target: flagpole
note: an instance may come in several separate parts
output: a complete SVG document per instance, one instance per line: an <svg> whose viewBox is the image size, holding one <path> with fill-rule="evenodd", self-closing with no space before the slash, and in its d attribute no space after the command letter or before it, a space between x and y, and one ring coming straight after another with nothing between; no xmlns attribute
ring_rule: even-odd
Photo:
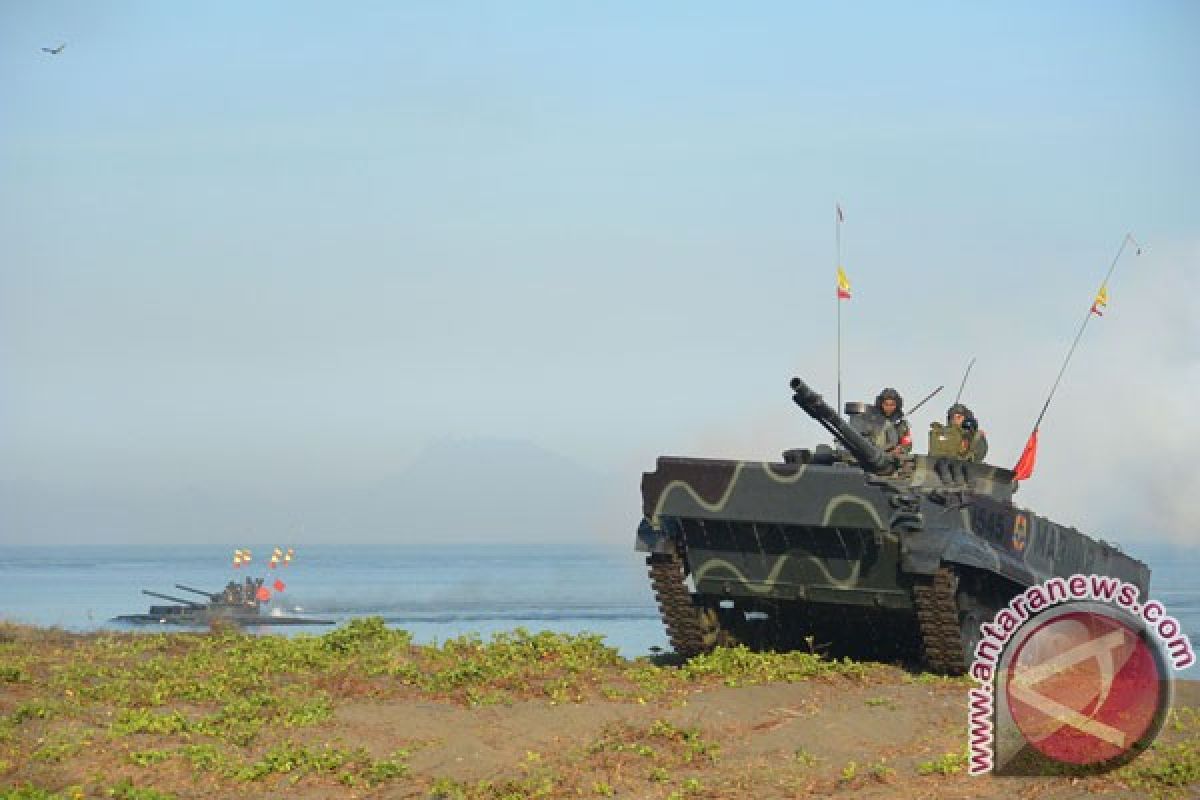
<svg viewBox="0 0 1200 800"><path fill-rule="evenodd" d="M841 312L842 298L839 293L835 293L835 300L837 307L837 407L838 413L842 413L842 381L841 358L841 334L842 330L841 319ZM839 204L835 203L835 232L837 269L842 270L842 252L840 232L842 216Z"/></svg>
<svg viewBox="0 0 1200 800"><path fill-rule="evenodd" d="M1095 311L1095 303L1086 313L1085 317L1069 349L1053 385L1034 426L1034 431L1038 429L1058 388L1066 369L1069 364L1087 326ZM1127 232L1109 268L1101 285L1100 290L1105 289L1126 246L1134 238Z"/></svg>
<svg viewBox="0 0 1200 800"><path fill-rule="evenodd" d="M1107 296L1106 287L1128 243L1133 242L1137 248L1137 254L1141 255L1141 248L1131 234L1127 233L1107 271L1095 301L1088 310L1074 338L1035 423L1018 463L1013 470L1017 481L1031 477L1037 446L1037 436L1044 417L1086 328L1093 314L1099 314L1097 303Z"/></svg>

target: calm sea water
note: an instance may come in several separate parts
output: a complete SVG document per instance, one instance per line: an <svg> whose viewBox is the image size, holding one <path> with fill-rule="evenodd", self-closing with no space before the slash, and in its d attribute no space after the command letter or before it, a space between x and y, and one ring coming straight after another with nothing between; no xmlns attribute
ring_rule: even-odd
<svg viewBox="0 0 1200 800"><path fill-rule="evenodd" d="M570 545L454 545L432 546L329 545L298 547L292 566L272 571L264 566L272 546L254 546L255 561L249 571L230 568L232 549L222 546L138 546L0 547L0 619L80 631L123 628L111 620L119 614L140 613L157 600L141 594L143 588L188 597L175 582L217 592L230 578L271 574L287 583L286 591L272 600L273 607L342 622L355 616L380 615L391 625L409 630L420 643L439 641L473 632L484 636L521 626L533 630L598 633L626 656L638 656L668 645L646 577L643 556L631 550ZM1129 549L1152 567L1151 593L1181 622L1195 645L1200 646L1200 553L1197 549L1156 545ZM277 632L321 632L323 627L277 630ZM1192 667L1186 677L1200 678L1200 667Z"/></svg>

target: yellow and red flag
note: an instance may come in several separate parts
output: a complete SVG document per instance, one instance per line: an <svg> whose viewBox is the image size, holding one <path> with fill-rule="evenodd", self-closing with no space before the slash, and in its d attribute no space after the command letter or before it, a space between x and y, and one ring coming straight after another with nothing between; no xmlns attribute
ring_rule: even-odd
<svg viewBox="0 0 1200 800"><path fill-rule="evenodd" d="M1038 441L1038 430L1035 428L1031 434L1019 459L1013 470L1013 480L1017 481L1026 480L1031 477L1035 463Z"/></svg>
<svg viewBox="0 0 1200 800"><path fill-rule="evenodd" d="M848 278L842 267L838 265L837 270L837 298L840 300L846 300L851 298L851 286Z"/></svg>
<svg viewBox="0 0 1200 800"><path fill-rule="evenodd" d="M1099 316L1103 316L1103 308L1107 306L1108 302L1108 293L1106 285L1102 285L1097 294L1091 307L1090 312Z"/></svg>

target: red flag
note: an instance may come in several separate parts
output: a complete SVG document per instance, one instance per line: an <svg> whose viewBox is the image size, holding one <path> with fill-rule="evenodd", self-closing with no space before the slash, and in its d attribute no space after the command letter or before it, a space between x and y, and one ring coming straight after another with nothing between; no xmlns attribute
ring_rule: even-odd
<svg viewBox="0 0 1200 800"><path fill-rule="evenodd" d="M273 586L276 592L283 592L285 589L285 585L280 579L276 579L273 583Z"/></svg>
<svg viewBox="0 0 1200 800"><path fill-rule="evenodd" d="M270 598L270 590L264 586L260 586L256 592L256 596L259 601L264 602L268 601Z"/></svg>
<svg viewBox="0 0 1200 800"><path fill-rule="evenodd" d="M1036 459L1038 430L1035 428L1031 434L1017 463L1013 469L1013 478L1017 481L1025 480L1031 477L1034 467Z"/></svg>

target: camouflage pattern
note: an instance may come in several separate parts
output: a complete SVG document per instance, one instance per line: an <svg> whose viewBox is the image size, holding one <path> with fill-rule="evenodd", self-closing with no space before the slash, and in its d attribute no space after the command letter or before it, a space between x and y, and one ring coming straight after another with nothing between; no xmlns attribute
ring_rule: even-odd
<svg viewBox="0 0 1200 800"><path fill-rule="evenodd" d="M1127 580L1147 590L1149 568L1114 548L1013 504L1010 471L982 464L974 468L969 499L929 496L943 487L926 456L916 455L910 474L892 479L874 478L848 465L788 464L661 457L655 471L642 476L643 518L637 534L639 552L685 552L699 594L818 600L911 606L900 580L903 574L933 574L943 561L989 570L1027 587L1055 575L1098 572Z"/></svg>
<svg viewBox="0 0 1200 800"><path fill-rule="evenodd" d="M971 579L994 607L1026 587L1055 576L1094 572L1120 578L1148 591L1149 571L1145 564L1102 542L1013 504L1012 472L982 463L970 465L971 486L950 491L934 470L936 459L922 455L905 456L891 474L877 475L863 469L852 455L841 451L824 459L800 450L799 464L660 457L655 470L642 477L643 518L638 528L636 549L656 557L677 559L693 583L692 601L697 608L773 608L778 616L802 618L824 607L890 612L914 620L919 602L916 590L947 568Z"/></svg>

